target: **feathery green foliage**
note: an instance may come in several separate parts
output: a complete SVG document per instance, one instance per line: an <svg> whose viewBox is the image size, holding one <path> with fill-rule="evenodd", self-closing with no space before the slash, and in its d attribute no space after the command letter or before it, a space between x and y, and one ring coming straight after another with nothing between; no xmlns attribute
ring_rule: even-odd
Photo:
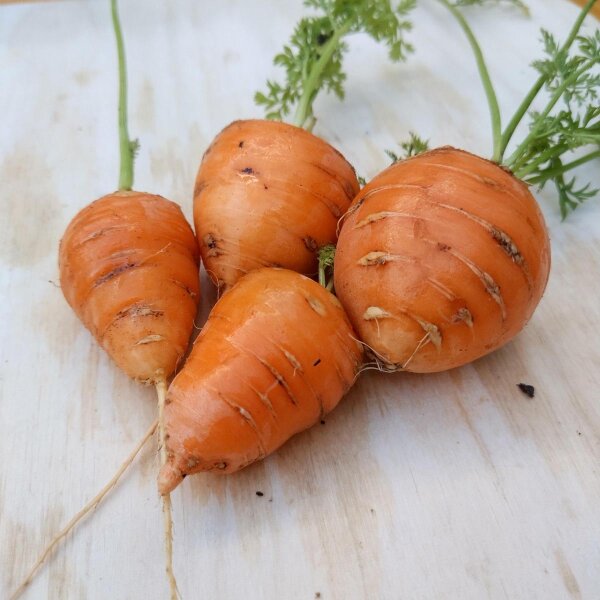
<svg viewBox="0 0 600 600"><path fill-rule="evenodd" d="M399 154L386 148L385 152L391 160L392 164L420 154L429 150L429 144L428 140L425 140L413 132L409 132L409 141L399 143L403 153Z"/></svg>
<svg viewBox="0 0 600 600"><path fill-rule="evenodd" d="M255 99L256 103L265 107L267 118L282 120L295 108L294 124L311 130L315 122L313 103L322 88L343 100L346 75L343 69L343 58L347 48L344 38L351 33L364 32L377 41L387 46L390 59L394 61L404 60L413 47L404 39L404 34L412 27L406 17L416 4L416 0L400 0L396 2L389 0L305 0L304 5L317 11L316 15L303 18L297 25L288 45L284 46L283 51L275 56L274 63L285 70L285 83L268 80L265 92L256 92Z"/></svg>
<svg viewBox="0 0 600 600"><path fill-rule="evenodd" d="M565 181L564 174L571 169L597 157L600 144L600 29L588 36L576 37L577 46L574 52L564 52L552 34L542 30L542 38L546 57L532 64L544 79L549 100L544 110L530 112L529 133L508 159L507 164L517 175L526 181L542 186L552 180L558 189L561 214L564 219L569 212L586 200L595 196L598 190L592 188L590 184L578 185L575 177ZM590 146L591 151L580 160L564 163L565 154Z"/></svg>
<svg viewBox="0 0 600 600"><path fill-rule="evenodd" d="M497 101L482 53L468 24L457 7L491 2L492 0L439 0L458 20L470 41L476 58L483 85L488 96L494 127L494 160L509 167L518 177L529 183L542 186L551 180L557 188L562 218L581 203L595 196L599 190L592 188L591 183L579 185L575 177L566 180L565 173L589 161L600 157L600 30L596 29L590 36L579 35L583 21L597 0L589 0L580 12L565 42L561 46L550 32L542 30L542 40L546 57L532 63L539 75L498 140L500 117ZM504 153L516 129L542 90L546 90L547 100L543 110L530 112L531 121L528 135L521 141L508 159L504 159ZM565 163L565 155L589 146L588 152ZM519 1L508 0L519 6Z"/></svg>
<svg viewBox="0 0 600 600"><path fill-rule="evenodd" d="M455 0L453 4L457 7L468 6L485 6L495 4L506 4L514 6L522 11L528 15L529 13L529 9L526 3L521 0Z"/></svg>

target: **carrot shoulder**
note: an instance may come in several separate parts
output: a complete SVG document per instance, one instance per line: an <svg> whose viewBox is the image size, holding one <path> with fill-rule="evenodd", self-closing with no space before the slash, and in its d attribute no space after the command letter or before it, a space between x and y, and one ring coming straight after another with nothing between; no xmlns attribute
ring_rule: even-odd
<svg viewBox="0 0 600 600"><path fill-rule="evenodd" d="M172 490L185 475L202 471L231 473L271 453L293 435L309 427L334 408L353 382L361 362L362 351L340 304L334 296L312 280L291 271L280 269L260 269L246 276L216 304L186 363L169 388L165 413L168 459L159 476L160 493Z"/></svg>
<svg viewBox="0 0 600 600"><path fill-rule="evenodd" d="M59 260L61 287L68 302L81 320L121 369L136 380L156 382L158 378L170 376L185 353L191 332L199 298L198 255L196 240L179 207L162 197L140 192L119 191L96 200L78 213L68 226L60 245Z"/></svg>

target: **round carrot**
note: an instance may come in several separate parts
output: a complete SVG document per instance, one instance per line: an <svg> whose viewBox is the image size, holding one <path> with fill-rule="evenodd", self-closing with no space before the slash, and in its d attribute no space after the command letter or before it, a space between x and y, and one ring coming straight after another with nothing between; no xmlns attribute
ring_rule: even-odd
<svg viewBox="0 0 600 600"><path fill-rule="evenodd" d="M595 0L586 2L565 41L559 45L549 33L543 31L548 59L534 63L540 74L503 131L498 100L480 46L461 10L448 0L439 0L458 22L472 48L489 107L493 142L492 162L447 146L392 165L366 186L353 203L342 226L337 249L334 279L336 290L362 340L369 346L380 369L431 372L457 367L485 355L512 339L525 325L538 304L546 286L550 267L550 244L544 220L527 184L553 182L558 190L562 217L596 192L589 185L575 186L575 178L567 179L569 171L598 157L597 148L570 162L566 158L573 149L594 145L599 82L589 75L599 60L589 49L595 47L594 36L581 36L580 29ZM545 106L532 114L529 132L507 159L503 158L514 133L543 87L551 92ZM427 145L413 134L411 143L403 146L409 154L420 151ZM570 104L574 89L578 89L578 103ZM567 79L563 81L565 64L569 66Z"/></svg>
<svg viewBox="0 0 600 600"><path fill-rule="evenodd" d="M61 286L66 299L81 320L121 369L134 379L153 383L172 374L187 349L199 300L198 251L195 238L178 205L159 196L134 191L118 191L93 202L78 213L69 225L60 244L59 261Z"/></svg>
<svg viewBox="0 0 600 600"><path fill-rule="evenodd" d="M441 148L393 165L369 183L356 198L342 227L337 248L334 274L336 291L360 337L388 367L420 372L440 371L467 363L501 346L522 329L540 300L548 278L550 262L549 239L542 215L527 186L492 162L453 148Z"/></svg>
<svg viewBox="0 0 600 600"><path fill-rule="evenodd" d="M346 37L361 31L388 48L390 58L395 61L403 60L412 48L403 36L410 27L407 17L414 3L396 3L389 0L364 0L360 2L338 2L315 6L313 14L303 17L293 32L291 40L273 60L285 73L283 82L268 81L265 92L256 92L255 102L265 107L267 120L236 121L223 130L205 153L197 175L194 196L194 221L203 262L209 275L220 290L227 290L242 276L252 270L265 267L282 267L311 275L317 272L317 251L319 247L336 242L337 223L360 188L352 167L337 150L311 132L316 122L313 106L320 91L327 90L342 99L344 95L343 59L347 50ZM281 122L293 113L292 125Z"/></svg>
<svg viewBox="0 0 600 600"><path fill-rule="evenodd" d="M177 375L169 388L165 413L168 458L159 475L159 489L162 494L171 491L186 475L202 471L232 473L271 453L293 435L309 427L334 408L353 383L361 362L362 351L339 301L319 284L299 274L284 269L259 269L242 278L214 307L184 367Z"/></svg>
<svg viewBox="0 0 600 600"><path fill-rule="evenodd" d="M543 217L527 186L494 163L454 148L441 148L393 165L368 184L356 198L341 230L335 260L335 289L360 337L389 368L421 372L439 371L463 365L501 346L522 329L540 300L547 281L550 264L550 245Z"/></svg>
<svg viewBox="0 0 600 600"><path fill-rule="evenodd" d="M358 191L359 186L354 170L338 151L321 139L300 128L280 122L257 120L233 122L219 134L205 153L197 175L194 196L194 222L204 265L214 282L222 289L230 288L242 275L254 269L265 267L283 267L307 274L314 274L317 270L317 248L336 240L337 223Z"/></svg>

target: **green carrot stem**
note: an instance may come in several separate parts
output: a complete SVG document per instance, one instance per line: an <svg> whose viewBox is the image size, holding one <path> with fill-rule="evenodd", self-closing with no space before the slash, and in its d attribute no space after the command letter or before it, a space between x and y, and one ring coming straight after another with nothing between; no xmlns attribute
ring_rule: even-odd
<svg viewBox="0 0 600 600"><path fill-rule="evenodd" d="M492 160L499 162L501 154L501 117L497 97L483 55L482 51L470 27L460 11L452 4L447 0L439 0L453 15L460 25L466 35L474 53L479 73L486 95L490 112L493 138L493 153Z"/></svg>
<svg viewBox="0 0 600 600"><path fill-rule="evenodd" d="M556 146L552 146L541 153L533 160L530 163L525 160L519 161L519 163L514 165L513 173L519 178L522 179L527 175L533 172L540 165L555 157L559 156L569 149L566 144L561 144Z"/></svg>
<svg viewBox="0 0 600 600"><path fill-rule="evenodd" d="M502 134L499 157L499 161L502 161L506 149L517 127L530 107L532 103L547 81L547 75L541 75L536 81L527 95L519 106ZM575 22L567 39L559 51L562 53L567 53L577 36L585 18L597 0L589 0L579 14Z"/></svg>
<svg viewBox="0 0 600 600"><path fill-rule="evenodd" d="M132 190L134 174L134 157L136 144L130 140L128 132L127 99L127 80L125 50L122 32L117 7L117 0L111 0L111 7L113 26L116 40L118 59L119 81L118 118L119 136L120 160L119 182L118 190Z"/></svg>
<svg viewBox="0 0 600 600"><path fill-rule="evenodd" d="M584 63L579 69L572 72L555 91L543 112L541 113L536 125L532 128L527 136L516 149L511 156L505 163L511 168L518 163L524 153L539 132L543 124L544 120L550 113L565 91L573 82L578 80L580 76L598 62L597 59L590 59Z"/></svg>
<svg viewBox="0 0 600 600"><path fill-rule="evenodd" d="M600 157L600 149L589 153L577 159L556 168L547 169L535 176L530 178L526 178L527 183L536 184L556 176L559 176L590 161Z"/></svg>
<svg viewBox="0 0 600 600"><path fill-rule="evenodd" d="M339 29L335 30L333 34L322 47L321 55L304 82L302 95L298 103L293 122L296 126L306 128L311 131L315 124L315 120L313 116L312 105L319 88L319 81L322 74L337 48L342 37L347 34L351 27L351 22L347 21Z"/></svg>
<svg viewBox="0 0 600 600"><path fill-rule="evenodd" d="M327 284L324 264L320 261L319 263L318 272L318 280L320 285L326 288L327 288Z"/></svg>

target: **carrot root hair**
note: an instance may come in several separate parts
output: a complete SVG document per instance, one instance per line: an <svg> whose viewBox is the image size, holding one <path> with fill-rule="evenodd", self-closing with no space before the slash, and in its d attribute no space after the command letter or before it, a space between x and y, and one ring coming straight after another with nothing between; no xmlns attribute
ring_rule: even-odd
<svg viewBox="0 0 600 600"><path fill-rule="evenodd" d="M26 588L33 580L35 575L61 541L67 536L86 515L96 508L107 495L116 485L121 477L134 460L146 443L152 436L157 428L158 420L155 420L110 480L67 524L51 541L46 547L27 575L10 597L10 600L15 600L24 592Z"/></svg>
<svg viewBox="0 0 600 600"><path fill-rule="evenodd" d="M163 505L164 529L164 540L166 559L166 572L169 583L171 600L176 600L180 597L173 569L173 532L172 509L170 493L161 493ZM164 420L164 411L166 399L167 386L165 378L161 376L155 384L158 398L158 431L159 443L160 463L162 468L166 464L168 457L166 446L166 434Z"/></svg>

